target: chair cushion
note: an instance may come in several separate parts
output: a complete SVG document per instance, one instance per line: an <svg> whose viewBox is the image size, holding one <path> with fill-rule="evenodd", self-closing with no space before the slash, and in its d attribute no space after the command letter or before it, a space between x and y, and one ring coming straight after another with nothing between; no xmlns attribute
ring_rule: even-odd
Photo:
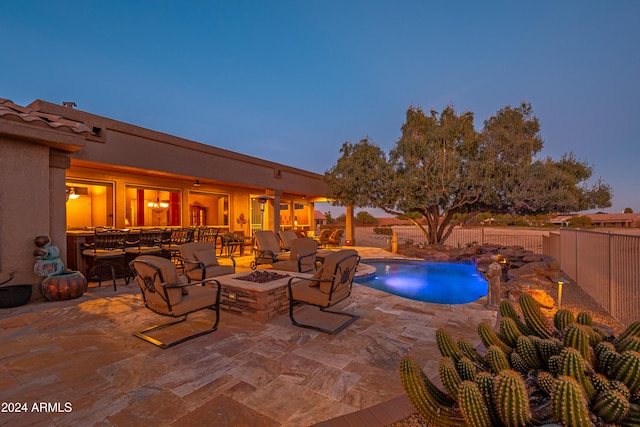
<svg viewBox="0 0 640 427"><path fill-rule="evenodd" d="M311 279L321 279L324 273L324 266L321 266L314 274ZM319 287L321 283L316 280L312 280L309 284L310 287Z"/></svg>
<svg viewBox="0 0 640 427"><path fill-rule="evenodd" d="M219 264L216 256L214 252L209 250L199 250L194 252L194 256L196 260L202 263L207 267L214 266L218 266Z"/></svg>
<svg viewBox="0 0 640 427"><path fill-rule="evenodd" d="M301 280L291 284L292 300L304 301L308 303L324 307L328 307L330 300L329 302L328 294L320 291L318 287L313 287L307 286L307 280Z"/></svg>
<svg viewBox="0 0 640 427"><path fill-rule="evenodd" d="M172 313L174 316L178 316L217 304L217 290L218 289L196 285L189 288L189 295L184 297L181 302L173 307Z"/></svg>
<svg viewBox="0 0 640 427"><path fill-rule="evenodd" d="M342 250L329 255L325 258L322 279L334 279L330 281L320 283L320 290L325 293L330 293L333 286L338 284L342 278L333 276L336 274L341 275L345 269L355 269L357 258L354 256L350 262L342 263L345 259L353 255L357 255L357 251L351 249L347 250ZM335 272L339 264L342 271Z"/></svg>
<svg viewBox="0 0 640 427"><path fill-rule="evenodd" d="M216 266L206 267L206 272L205 279L209 278L222 276L225 275L234 274L235 270L233 266L225 266L220 265ZM187 274L191 279L196 281L203 280L202 275L202 270L199 268L192 270L188 271Z"/></svg>

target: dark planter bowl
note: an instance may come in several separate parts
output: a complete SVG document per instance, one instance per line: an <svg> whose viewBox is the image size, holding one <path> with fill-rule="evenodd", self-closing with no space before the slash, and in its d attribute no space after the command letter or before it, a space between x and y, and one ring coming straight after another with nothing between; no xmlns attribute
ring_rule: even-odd
<svg viewBox="0 0 640 427"><path fill-rule="evenodd" d="M0 308L8 308L17 307L28 303L32 294L32 285L28 284L22 285L13 285L0 287Z"/></svg>

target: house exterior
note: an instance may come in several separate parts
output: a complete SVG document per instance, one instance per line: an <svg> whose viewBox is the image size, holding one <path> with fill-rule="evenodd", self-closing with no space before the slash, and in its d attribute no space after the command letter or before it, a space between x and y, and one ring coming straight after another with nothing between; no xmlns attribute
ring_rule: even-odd
<svg viewBox="0 0 640 427"><path fill-rule="evenodd" d="M10 272L16 273L12 283L33 283L34 298L38 298L41 279L33 273L34 237L47 234L59 249L65 265L75 266L74 256L83 237L97 227L124 228L210 226L233 232L242 230L247 236L255 229L292 229L311 232L315 229L314 202L326 201L326 187L322 175L207 145L85 112L74 108L37 100L27 106L21 106L0 97L0 245L0 280Z"/></svg>
<svg viewBox="0 0 640 427"><path fill-rule="evenodd" d="M599 227L609 227L632 228L640 228L640 214L636 213L624 213L616 214L599 213L595 214L582 214L580 215L588 217L591 221L592 226ZM550 220L551 223L563 226L568 225L568 221L575 215L558 215L558 216Z"/></svg>

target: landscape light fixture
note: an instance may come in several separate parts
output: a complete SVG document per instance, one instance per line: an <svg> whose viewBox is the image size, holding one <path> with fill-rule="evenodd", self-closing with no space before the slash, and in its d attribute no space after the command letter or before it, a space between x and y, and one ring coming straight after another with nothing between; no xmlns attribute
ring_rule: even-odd
<svg viewBox="0 0 640 427"><path fill-rule="evenodd" d="M558 298L557 302L558 308L559 310L561 306L562 296L562 287L564 283L565 282L561 279L556 279L555 281L557 282L558 286Z"/></svg>

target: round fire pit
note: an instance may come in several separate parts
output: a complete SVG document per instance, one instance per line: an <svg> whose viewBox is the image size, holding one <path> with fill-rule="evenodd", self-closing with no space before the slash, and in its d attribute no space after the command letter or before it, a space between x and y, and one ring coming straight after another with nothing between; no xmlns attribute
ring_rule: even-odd
<svg viewBox="0 0 640 427"><path fill-rule="evenodd" d="M32 285L28 284L24 284L20 285L0 286L0 308L8 308L17 307L28 303L32 294Z"/></svg>

